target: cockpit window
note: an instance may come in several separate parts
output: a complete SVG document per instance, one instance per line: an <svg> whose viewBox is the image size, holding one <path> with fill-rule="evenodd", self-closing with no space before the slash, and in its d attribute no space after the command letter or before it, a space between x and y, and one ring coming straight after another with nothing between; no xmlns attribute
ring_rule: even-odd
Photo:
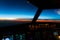
<svg viewBox="0 0 60 40"><path fill-rule="evenodd" d="M11 20L12 19L33 19L34 16L37 10L37 7L36 7L30 3L28 2L26 1L28 0L0 0L0 20L2 20L3 18L3 20L7 19Z"/></svg>
<svg viewBox="0 0 60 40"><path fill-rule="evenodd" d="M38 19L42 19L53 20L60 20L60 9L44 9L41 13L39 17L38 18Z"/></svg>

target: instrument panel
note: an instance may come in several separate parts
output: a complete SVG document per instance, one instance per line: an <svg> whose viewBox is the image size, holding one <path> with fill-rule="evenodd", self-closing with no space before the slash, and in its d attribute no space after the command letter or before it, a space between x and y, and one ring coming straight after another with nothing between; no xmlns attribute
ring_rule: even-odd
<svg viewBox="0 0 60 40"><path fill-rule="evenodd" d="M51 29L49 28L54 29L59 29L60 27L60 23L37 23L35 24L30 24L29 27L31 30L35 30L36 29L37 30L42 28L45 29L46 28L47 29Z"/></svg>
<svg viewBox="0 0 60 40"><path fill-rule="evenodd" d="M22 24L22 25L17 25L17 27L14 27L14 29L12 30L12 28L9 28L10 29L10 31L8 30L8 31L5 31L5 30L2 33L0 33L0 36L2 40L7 40L8 39L8 40L44 40L45 39L45 40L59 40L60 39L60 28L59 27L60 26L60 23L38 23L38 22L33 24L25 24L25 25ZM13 30L15 30L13 31ZM1 31L1 30L0 31ZM23 30L23 31L22 31Z"/></svg>

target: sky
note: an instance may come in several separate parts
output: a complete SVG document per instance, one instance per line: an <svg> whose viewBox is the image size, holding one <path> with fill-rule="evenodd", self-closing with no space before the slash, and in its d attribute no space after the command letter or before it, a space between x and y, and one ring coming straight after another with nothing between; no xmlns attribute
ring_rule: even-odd
<svg viewBox="0 0 60 40"><path fill-rule="evenodd" d="M26 0L0 0L0 19L5 18L9 18L7 19L11 18L9 19L18 18L23 18L21 19L26 18L28 19L29 18L34 18L34 14L35 15L38 8L30 3ZM40 19L60 19L60 9L44 9L41 13L41 15L37 18Z"/></svg>
<svg viewBox="0 0 60 40"><path fill-rule="evenodd" d="M0 18L11 18L9 19L14 18L33 18L38 8L28 2L26 1L28 0L0 0Z"/></svg>
<svg viewBox="0 0 60 40"><path fill-rule="evenodd" d="M40 19L47 19L56 20L60 20L60 9L46 9L42 10L42 11L39 17L37 18Z"/></svg>

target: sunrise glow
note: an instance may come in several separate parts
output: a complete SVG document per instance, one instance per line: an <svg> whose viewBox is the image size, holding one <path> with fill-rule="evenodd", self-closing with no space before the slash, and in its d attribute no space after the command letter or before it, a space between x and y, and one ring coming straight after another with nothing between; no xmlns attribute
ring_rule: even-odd
<svg viewBox="0 0 60 40"><path fill-rule="evenodd" d="M0 18L0 20L15 20L17 18Z"/></svg>

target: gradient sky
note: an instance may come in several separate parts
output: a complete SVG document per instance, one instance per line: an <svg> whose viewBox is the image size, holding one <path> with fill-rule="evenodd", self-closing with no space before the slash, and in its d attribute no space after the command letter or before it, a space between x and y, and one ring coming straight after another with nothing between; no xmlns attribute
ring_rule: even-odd
<svg viewBox="0 0 60 40"><path fill-rule="evenodd" d="M60 9L44 9L41 13L39 17L37 18L40 19L53 19L60 20Z"/></svg>
<svg viewBox="0 0 60 40"><path fill-rule="evenodd" d="M36 7L28 2L26 1L28 0L0 0L0 18L33 18L37 10L37 7Z"/></svg>
<svg viewBox="0 0 60 40"><path fill-rule="evenodd" d="M33 18L38 8L28 2L26 1L28 0L0 0L0 18ZM41 13L41 14L38 19L60 19L60 9L45 9L47 10L43 10Z"/></svg>

